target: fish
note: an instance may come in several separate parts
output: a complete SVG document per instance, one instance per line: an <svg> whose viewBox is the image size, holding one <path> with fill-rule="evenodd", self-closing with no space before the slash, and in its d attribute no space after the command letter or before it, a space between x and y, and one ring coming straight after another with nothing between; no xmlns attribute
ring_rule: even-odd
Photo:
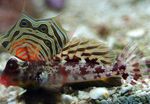
<svg viewBox="0 0 150 104"><path fill-rule="evenodd" d="M89 38L82 36L78 36L80 37L72 37L70 41L67 44L62 50L62 51L51 59L51 66L52 68L49 73L45 68L46 66L45 62L32 62L22 61L18 58L14 59L10 59L7 63L5 68L2 74L4 76L9 76L12 82L16 82L17 84L18 85L24 88L40 86L47 88L63 87L70 86L74 89L80 90L86 88L95 86L98 87L109 87L120 86L123 84L123 80L127 82L125 83L135 84L139 81L143 82L144 76L144 70L145 70L143 66L145 64L141 60L143 56L142 55L135 44L130 44L125 47L120 54L116 55L113 52L113 51L108 48L107 45L102 42L98 39L93 38ZM92 40L95 39L94 41Z"/></svg>
<svg viewBox="0 0 150 104"><path fill-rule="evenodd" d="M122 79L129 83L135 84L138 80L142 81L144 70L145 63L141 61L143 57L138 49L137 45L132 43L126 46L121 53L117 55L103 42L98 38L96 36L92 37L85 34L80 35L76 35L76 34L69 39L69 38L62 28L54 19L38 20L33 19L25 15L17 22L17 23L7 34L2 37L2 46L8 50L8 52L12 54L22 61L19 61L15 59L10 59L7 64L1 76L8 76L12 82L16 82L19 86L24 87L42 86L48 88L60 86L71 86L77 88L84 88L94 86L120 86L122 83ZM47 64L48 61L51 64Z"/></svg>
<svg viewBox="0 0 150 104"><path fill-rule="evenodd" d="M68 36L65 31L60 24L57 19L57 17L53 17L49 19L35 19L32 17L31 17L24 13L23 12L20 18L12 28L7 32L3 34L0 38L1 42L0 43L9 53L17 57L22 60L27 61L45 61L49 62L52 56L58 54L69 40Z"/></svg>

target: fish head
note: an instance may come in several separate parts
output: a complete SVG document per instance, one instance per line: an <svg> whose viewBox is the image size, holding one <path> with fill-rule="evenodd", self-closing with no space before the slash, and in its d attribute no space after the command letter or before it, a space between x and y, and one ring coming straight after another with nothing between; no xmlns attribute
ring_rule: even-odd
<svg viewBox="0 0 150 104"><path fill-rule="evenodd" d="M25 88L32 87L36 87L40 86L47 81L48 77L47 73L44 73L44 70L45 62L32 62L32 63L27 61L23 61L15 57L16 58L10 58L7 62L5 67L1 75L0 76L0 84L2 84L6 86L19 86Z"/></svg>

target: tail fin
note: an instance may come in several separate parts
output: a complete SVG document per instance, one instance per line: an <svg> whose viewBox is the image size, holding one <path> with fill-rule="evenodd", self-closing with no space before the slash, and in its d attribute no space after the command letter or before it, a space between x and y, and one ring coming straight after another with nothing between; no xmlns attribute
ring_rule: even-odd
<svg viewBox="0 0 150 104"><path fill-rule="evenodd" d="M131 43L127 45L128 46L124 48L121 54L117 57L116 62L113 69L114 71L117 67L118 73L122 75L123 79L125 79L125 81L132 84L136 84L138 82L143 82L144 76L145 78L144 72L145 74L145 62L143 60L144 57L141 51L138 49L137 44L133 43Z"/></svg>

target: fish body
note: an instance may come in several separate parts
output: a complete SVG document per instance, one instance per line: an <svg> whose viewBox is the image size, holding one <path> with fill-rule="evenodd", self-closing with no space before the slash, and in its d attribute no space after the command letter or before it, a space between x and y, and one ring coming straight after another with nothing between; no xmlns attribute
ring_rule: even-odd
<svg viewBox="0 0 150 104"><path fill-rule="evenodd" d="M69 43L65 46L67 47L71 47L67 49L65 48L58 54L51 59L51 65L52 69L50 70L46 70L50 66L47 66L45 62L41 61L37 62L19 61L15 59L12 60L10 59L5 68L2 75L6 76L10 75L9 76L13 81L18 83L18 85L22 87L32 86L42 86L48 88L62 86L71 86L75 88L76 89L80 88L84 88L92 86L103 86L107 87L116 86L120 86L122 83L122 79L129 83L134 84L138 81L142 81L143 75L143 69L140 64L141 63L140 58L143 57L139 54L137 49L135 45L128 46L117 56L116 56L106 47L107 46L99 41L97 41L93 42L93 46L99 44L99 48L100 47L98 52L102 51L101 55L99 54L92 54L93 51L98 49L97 47L90 50L86 51L87 47L90 45L84 46L84 51L79 51L80 46L83 47L82 40L78 40L80 41L77 48L75 44L73 48L73 43ZM90 39L88 39L91 44L90 48L92 44L92 43ZM10 64L15 66L8 67ZM86 57L82 57L82 55L84 56L85 54L86 52ZM72 51L72 53L68 52ZM106 58L107 60L104 59Z"/></svg>

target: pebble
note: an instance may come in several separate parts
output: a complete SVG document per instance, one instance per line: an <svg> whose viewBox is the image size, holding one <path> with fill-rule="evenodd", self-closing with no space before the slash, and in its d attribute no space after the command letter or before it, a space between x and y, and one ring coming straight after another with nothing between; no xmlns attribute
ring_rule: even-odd
<svg viewBox="0 0 150 104"><path fill-rule="evenodd" d="M14 86L6 87L5 86L0 84L0 102L10 102L16 99L16 97L22 95L26 90L23 89L19 87Z"/></svg>
<svg viewBox="0 0 150 104"><path fill-rule="evenodd" d="M105 100L103 100L98 103L96 104L110 104Z"/></svg>
<svg viewBox="0 0 150 104"><path fill-rule="evenodd" d="M5 53L1 53L0 56L0 71L4 70L6 64L10 57L10 54Z"/></svg>
<svg viewBox="0 0 150 104"><path fill-rule="evenodd" d="M133 30L129 31L128 31L126 35L132 38L138 38L143 36L146 32L144 29L140 28L136 29Z"/></svg>
<svg viewBox="0 0 150 104"><path fill-rule="evenodd" d="M108 36L107 43L108 41L108 46L112 49L116 41L116 39L114 37L110 36L109 38Z"/></svg>
<svg viewBox="0 0 150 104"><path fill-rule="evenodd" d="M131 85L126 85L128 86L123 86L120 91L121 94L123 94L127 93L132 90L133 86Z"/></svg>
<svg viewBox="0 0 150 104"><path fill-rule="evenodd" d="M105 88L93 88L89 93L90 98L93 99L97 99L101 97L108 98L109 97L109 93L107 89Z"/></svg>
<svg viewBox="0 0 150 104"><path fill-rule="evenodd" d="M77 102L79 100L77 98L70 95L64 94L62 96L62 104L71 104L73 102Z"/></svg>
<svg viewBox="0 0 150 104"><path fill-rule="evenodd" d="M84 91L79 91L78 94L78 98L81 99L86 99L90 98L89 93Z"/></svg>

